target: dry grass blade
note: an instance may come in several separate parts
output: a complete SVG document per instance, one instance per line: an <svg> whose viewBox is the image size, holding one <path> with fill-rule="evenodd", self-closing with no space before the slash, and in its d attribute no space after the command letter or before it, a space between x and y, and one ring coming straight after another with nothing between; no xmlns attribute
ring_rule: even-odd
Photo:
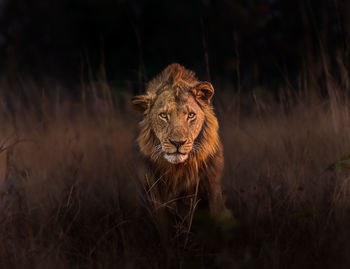
<svg viewBox="0 0 350 269"><path fill-rule="evenodd" d="M236 223L222 222L220 228L201 207L202 203L198 198L198 180L194 193L174 198L162 199L167 193L160 190L162 178L146 178L143 186L139 182L142 161L135 146L137 119L127 108L115 108L109 94L98 92L98 86L87 89L84 104L45 99L35 100L24 109L17 99L13 102L13 113L0 106L0 118L2 125L0 132L0 157L8 157L16 176L21 179L20 190L1 194L0 231L0 268L174 268L179 267L228 268L347 268L349 263L346 250L350 248L349 216L350 196L349 174L350 132L350 102L337 86L328 84L337 92L329 99L310 93L292 97L285 94L281 102L264 100L258 95L246 99L242 93L239 104L241 111L238 125L231 123L237 117L236 108L228 110L226 105L238 103L218 91L216 98L222 100L222 109L217 109L220 126L220 135L224 144L225 164L223 180L228 207L234 212ZM94 100L93 106L88 106L93 93L96 99L104 95L109 101ZM187 206L181 215L174 204L183 203ZM194 150L201 150L196 144ZM305 83L309 88L314 84Z"/></svg>

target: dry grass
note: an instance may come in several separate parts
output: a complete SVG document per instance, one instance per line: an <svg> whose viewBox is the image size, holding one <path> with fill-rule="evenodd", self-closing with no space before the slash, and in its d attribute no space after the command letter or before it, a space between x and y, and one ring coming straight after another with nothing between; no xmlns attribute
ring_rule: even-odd
<svg viewBox="0 0 350 269"><path fill-rule="evenodd" d="M122 109L112 104L110 96L104 93L99 96L92 86L93 98L88 100L89 93L84 92L84 102L65 101L55 96L44 96L36 90L37 86L27 86L32 98L3 95L0 136L3 146L17 144L0 153L2 182L0 221L0 268L298 268L347 268L350 263L347 253L350 249L350 233L348 229L350 222L350 175L346 155L350 154L350 109L347 99L338 97L320 98L315 95L294 98L292 103L263 102L253 98L240 106L241 110L238 118L237 105L228 103L230 96L217 95L216 102L225 154L225 169L223 179L228 204L235 216L235 220L210 219L207 212L199 209L194 217L189 237L180 236L170 222L162 222L155 217L139 183L143 173L142 162L135 144L138 117L126 107Z"/></svg>

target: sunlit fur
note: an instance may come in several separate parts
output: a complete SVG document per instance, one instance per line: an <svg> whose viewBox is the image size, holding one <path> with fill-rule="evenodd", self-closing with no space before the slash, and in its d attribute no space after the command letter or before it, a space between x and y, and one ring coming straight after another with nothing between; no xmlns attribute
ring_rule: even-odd
<svg viewBox="0 0 350 269"><path fill-rule="evenodd" d="M196 179L199 179L201 191L209 198L209 206L213 214L219 213L224 207L221 191L220 177L223 166L222 146L218 134L218 122L213 110L210 100L214 90L209 82L199 82L195 77L194 73L177 64L172 64L149 83L145 95L135 97L132 102L136 108L144 113L144 117L140 124L140 132L138 138L138 142L141 152L149 161L151 174L154 182L159 179L162 189L162 193L165 199L172 199L183 193L192 195ZM157 119L161 104L168 106L175 106L174 110L179 109L180 104L186 107L190 104L197 109L198 120L191 127L185 126L186 122L174 122L170 118L167 126L164 118ZM169 141L169 136L174 133L188 142L182 146L180 151L184 152L188 155L168 155L167 152L173 152L177 149ZM185 136L185 130L189 130ZM200 123L200 127L195 125ZM168 130L174 128L176 130Z"/></svg>

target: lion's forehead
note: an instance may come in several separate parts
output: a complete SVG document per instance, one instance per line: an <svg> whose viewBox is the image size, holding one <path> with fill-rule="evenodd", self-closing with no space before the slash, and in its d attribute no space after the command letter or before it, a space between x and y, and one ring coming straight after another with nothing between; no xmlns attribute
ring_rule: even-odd
<svg viewBox="0 0 350 269"><path fill-rule="evenodd" d="M161 93L160 93L157 98L154 104L154 108L158 111L161 110L170 112L171 111L181 111L186 112L190 108L194 109L195 110L200 110L200 108L190 93L181 93L177 95L175 91L165 91Z"/></svg>
<svg viewBox="0 0 350 269"><path fill-rule="evenodd" d="M176 105L175 96L169 92L163 92L158 95L154 104L154 107L157 109L170 109L176 107Z"/></svg>

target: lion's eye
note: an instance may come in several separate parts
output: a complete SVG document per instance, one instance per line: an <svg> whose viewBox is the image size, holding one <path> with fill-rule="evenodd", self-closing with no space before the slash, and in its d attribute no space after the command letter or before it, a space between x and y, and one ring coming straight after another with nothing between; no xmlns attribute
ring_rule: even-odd
<svg viewBox="0 0 350 269"><path fill-rule="evenodd" d="M167 114L163 112L164 113L160 113L159 116L164 119L167 119Z"/></svg>
<svg viewBox="0 0 350 269"><path fill-rule="evenodd" d="M188 119L194 119L196 115L194 112L190 112L188 115Z"/></svg>

